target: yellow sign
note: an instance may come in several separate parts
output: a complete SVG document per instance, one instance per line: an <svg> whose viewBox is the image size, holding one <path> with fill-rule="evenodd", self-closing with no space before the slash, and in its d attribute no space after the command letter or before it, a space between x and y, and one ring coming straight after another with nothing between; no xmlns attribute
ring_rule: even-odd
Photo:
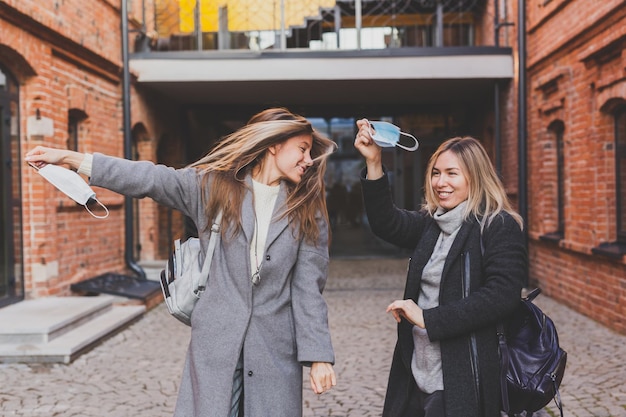
<svg viewBox="0 0 626 417"><path fill-rule="evenodd" d="M291 26L303 26L306 22L306 18L320 16L320 8L333 8L335 0L321 0L317 2L302 0L224 0L220 1L208 0L179 0L180 31L184 33L194 32L194 14L196 6L196 1L200 1L200 20L202 32L217 32L219 28L218 18L219 9L224 7L228 15L228 32L240 32L274 30L280 29L281 21L281 2L284 3L284 16L286 30Z"/></svg>

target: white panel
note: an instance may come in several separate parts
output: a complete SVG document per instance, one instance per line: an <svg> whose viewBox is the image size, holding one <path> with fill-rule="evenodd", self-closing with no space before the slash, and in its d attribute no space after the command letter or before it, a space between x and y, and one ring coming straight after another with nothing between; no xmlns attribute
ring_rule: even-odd
<svg viewBox="0 0 626 417"><path fill-rule="evenodd" d="M513 57L506 55L460 55L458 56L411 57L292 58L206 59L135 59L130 62L131 69L138 77L138 82L185 82L248 81L312 80L382 80L405 79L415 80L424 79L508 79L513 77L514 73Z"/></svg>

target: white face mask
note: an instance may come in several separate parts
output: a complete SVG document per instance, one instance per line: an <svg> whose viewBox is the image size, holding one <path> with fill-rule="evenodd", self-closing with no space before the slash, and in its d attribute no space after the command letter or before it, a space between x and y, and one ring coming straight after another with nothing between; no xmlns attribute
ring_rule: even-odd
<svg viewBox="0 0 626 417"><path fill-rule="evenodd" d="M71 170L52 164L48 164L41 168L38 168L31 164L37 171L40 175L73 200L84 206L87 211L94 217L99 218L104 218L108 217L109 211L102 203L97 200L95 192L91 188L82 178L79 174ZM92 199L105 209L106 214L102 216L95 215L88 207L87 203Z"/></svg>
<svg viewBox="0 0 626 417"><path fill-rule="evenodd" d="M380 121L371 121L367 120L370 128L370 134L373 140L381 147L393 147L395 146L410 151L414 151L420 146L416 137L408 133L402 132L399 127L388 122ZM414 144L410 146L400 143L401 135L411 138Z"/></svg>

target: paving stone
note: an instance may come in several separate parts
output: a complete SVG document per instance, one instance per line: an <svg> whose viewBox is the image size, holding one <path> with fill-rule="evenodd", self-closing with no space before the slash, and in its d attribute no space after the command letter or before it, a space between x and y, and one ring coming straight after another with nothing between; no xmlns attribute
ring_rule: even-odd
<svg viewBox="0 0 626 417"><path fill-rule="evenodd" d="M37 417L41 416L86 417L167 417L172 415L190 333L189 328L170 317L164 305L159 305L125 330L115 335L69 364L0 364L0 417ZM328 393L316 396L310 389L307 368L304 373L303 417L377 417L381 415L391 358L396 339L395 321L383 311L392 300L402 297L407 263L405 259L334 259L330 266L330 275L325 293L329 308L329 319L336 356L337 387ZM626 417L626 336L618 334L541 294L535 302L554 320L559 333L561 344L568 353L568 364L561 388L561 395L567 417ZM552 402L545 409L535 413L534 417L553 417L559 414Z"/></svg>

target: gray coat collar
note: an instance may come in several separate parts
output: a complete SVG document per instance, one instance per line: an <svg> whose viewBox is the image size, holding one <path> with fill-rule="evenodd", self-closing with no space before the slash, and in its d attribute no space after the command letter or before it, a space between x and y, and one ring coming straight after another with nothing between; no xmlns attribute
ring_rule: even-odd
<svg viewBox="0 0 626 417"><path fill-rule="evenodd" d="M463 223L453 242L447 255L442 274L442 281L446 279L447 275L452 264L455 259L460 256L461 252L467 249L466 245L471 232L476 225L475 221L469 220ZM421 277L421 272L428 261L438 238L440 230L434 219L432 219L419 244L419 254L415 262L417 269L417 276ZM419 293L420 279L408 279L405 290L405 297L416 300Z"/></svg>

